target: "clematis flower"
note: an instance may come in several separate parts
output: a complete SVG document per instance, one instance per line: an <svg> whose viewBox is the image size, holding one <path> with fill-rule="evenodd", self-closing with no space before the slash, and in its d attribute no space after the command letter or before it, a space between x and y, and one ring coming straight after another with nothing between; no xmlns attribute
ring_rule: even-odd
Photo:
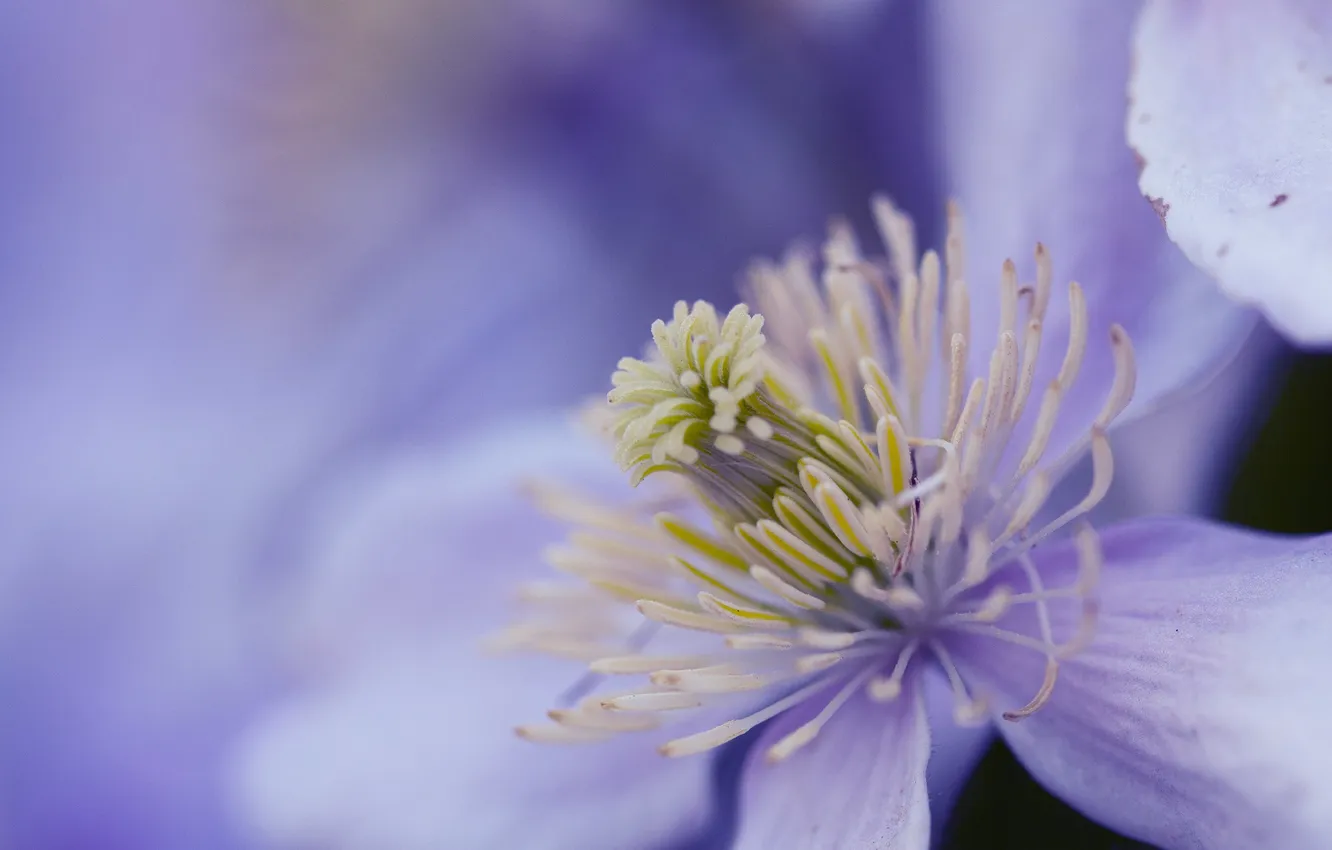
<svg viewBox="0 0 1332 850"><path fill-rule="evenodd" d="M756 272L752 297L767 321L740 304L721 321L708 304L678 305L671 322L653 325L655 350L647 360L622 360L610 397L617 458L637 480L666 473L678 487L652 501L599 504L547 493L542 503L578 529L547 560L590 586L591 594L548 583L525 586L537 614L504 635L515 646L592 657L590 672L625 679L549 711L551 722L519 727L520 736L543 743L586 743L634 733L669 734L658 750L667 757L694 757L751 732L759 736L742 771L740 847L769 847L783 841L814 847L927 846L930 820L925 777L931 733L923 703L924 677L937 673L949 683L959 725L993 719L1035 776L1094 818L1166 847L1323 846L1330 835L1323 805L1332 789L1300 750L1268 746L1274 732L1250 706L1251 659L1231 667L1228 653L1271 627L1252 626L1253 607L1321 644L1331 637L1309 601L1332 593L1332 539L1284 541L1191 522L1152 520L1096 531L1080 521L1106 493L1114 467L1106 430L1129 405L1137 381L1133 349L1123 326L1109 327L1114 373L1082 372L1091 323L1080 286L1069 284L1067 313L1053 315L1050 255L1037 246L1035 283L1021 289L1011 262L999 274L998 325L989 336L973 324L958 222L950 230L946 261L929 252L917 263L909 222L882 201L876 208L897 284L891 292L845 230L835 230L826 247L821 287L802 258ZM1065 458L1089 443L1094 472L1088 494L1072 505L1046 505ZM618 608L628 600L649 624L623 632ZM1102 403L1073 387L1097 379L1108 386ZM1067 326L1067 345L1050 352L1046 329ZM1254 774L1286 790L1278 796L1249 790ZM1292 719L1308 731L1319 721L1312 712Z"/></svg>
<svg viewBox="0 0 1332 850"><path fill-rule="evenodd" d="M1222 288L1239 300L1259 305L1278 328L1300 344L1332 343L1332 305L1327 282L1332 272L1332 257L1324 234L1329 212L1329 182L1332 178L1332 10L1324 3L1303 1L1210 3L1151 0L1145 4L1136 33L1128 138L1141 159L1140 187L1156 207L1168 233L1192 261L1216 277Z"/></svg>
<svg viewBox="0 0 1332 850"><path fill-rule="evenodd" d="M558 663L531 675L552 694L548 720L519 725L519 737L544 745L581 745L457 773L456 787L438 789L435 810L399 827L396 842L417 847L444 836L463 845L654 846L720 831L707 752L739 760L737 847L927 847L932 829L926 776L933 738L951 736L950 724L994 723L1036 778L1093 818L1161 847L1323 847L1332 833L1325 814L1332 788L1293 729L1316 730L1328 694L1273 672L1272 662L1306 670L1299 647L1326 645L1332 636L1318 609L1332 591L1332 539L1280 539L1189 520L1149 519L1096 530L1084 520L1108 490L1114 465L1107 429L1133 407L1139 371L1129 330L1097 316L1079 283L1056 289L1052 254L1038 244L1029 283L1009 261L990 280L968 271L960 218L953 212L944 255L917 255L910 220L882 199L874 207L889 259L865 258L849 228L835 224L818 270L804 253L753 270L748 300L721 318L708 303L678 304L671 319L654 324L649 356L621 360L607 408L590 417L614 438L614 456L644 490L536 488L539 507L574 528L545 558L566 580L535 579L517 587L530 616L498 636L501 646L590 661L585 676L560 679ZM372 843L361 819L329 820L329 801L345 812L366 804L335 761L312 771L310 761L374 717L390 731L443 708L427 671L436 664L465 694L500 673L459 660L463 648L443 635L430 664L392 636L357 647L352 580L340 605L318 604L315 632L336 650L379 660L345 691L290 706L261 732L245 766L250 809L283 842ZM536 536L523 514L477 508L506 477L487 470L557 464L577 478L593 467L564 441L527 433L496 439L485 452L424 470L339 548L342 573L380 545L384 514L416 527L421 480L442 473L459 482L442 517L479 547L453 554L485 576L513 549L515 532ZM471 726L514 715L476 701L464 727L451 726L413 760L423 777ZM1087 447L1094 467L1088 492L1068 504L1050 504L1059 474ZM383 742L355 735L364 749L348 756L382 790ZM471 624L494 611L480 587L466 591ZM951 697L951 719L925 707L940 684ZM540 832L503 817L514 797Z"/></svg>
<svg viewBox="0 0 1332 850"><path fill-rule="evenodd" d="M1213 551L1247 538L1212 526L1167 521L1102 529L1099 547L1055 535L1030 552L1045 591L1031 591L1023 563L986 563L986 578L947 601L977 611L997 592L986 626L1027 637L1032 668L996 682L988 657L1007 659L1004 639L986 636L979 653L937 621L966 611L937 608L931 621L966 693L961 701L940 657L921 642L904 665L898 699L873 705L867 685L849 695L812 741L772 767L765 752L827 707L837 683L728 744L690 758L662 759L654 748L707 727L617 735L588 748L537 747L508 733L554 707L565 723L530 728L528 734L599 737L557 699L584 675L568 658L482 659L474 645L504 617L504 596L526 579L545 581L534 553L559 537L554 525L515 494L518 480L552 471L582 481L620 519L633 497L592 448L529 418L528 427L501 427L475 442L401 455L328 499L318 525L336 531L318 542L291 616L293 654L326 662L300 693L255 725L240 751L236 789L240 808L259 835L280 846L640 847L730 844L730 798L739 797L739 846L781 846L779 808L831 846L874 831L924 833L919 764L933 779L967 771L984 733L959 739L951 716L959 703L970 720L983 693L996 727L1041 780L1082 810L1123 831L1171 846L1261 832L1311 829L1318 806L1298 811L1289 796L1242 794L1243 763L1269 771L1280 787L1322 794L1309 765L1262 717L1285 696L1314 712L1321 695L1269 690L1234 713L1196 714L1233 684L1218 661L1240 644L1276 646L1282 631L1217 606L1241 592L1270 605L1305 588L1275 584L1264 570L1209 573ZM999 9L944 3L932 7L931 49L938 53L940 122L949 184L973 215L965 246L972 317L966 373L988 380L999 333L1002 259L1016 246L1047 238L1062 276L1080 279L1088 318L1079 379L1061 390L1044 458L1063 461L1080 439L1096 443L1104 477L1106 440L1090 432L1115 382L1111 325L1120 324L1142 364L1126 419L1208 373L1236 348L1252 321L1215 297L1204 278L1171 247L1133 185L1134 162L1123 142L1123 97L1132 6L1052 3ZM1046 303L1031 392L997 473L1017 464L1069 347L1071 313L1063 290ZM920 400L943 420L953 356L931 348ZM664 652L679 639L682 655L733 651L702 635L662 625L645 651ZM721 725L771 706L742 691L699 709ZM875 759L871 745L891 748L913 727L918 759ZM1131 637L1140 620L1152 625L1144 646L1103 642L1107 634ZM1018 290L1037 279L1035 255L1018 256ZM1246 550L1281 562L1284 543L1263 540ZM882 372L904 389L895 349L883 353ZM1025 720L1002 720L1047 690L1049 698ZM1257 653L1235 675L1270 682ZM1101 552L1100 582L1078 584L1077 566L1094 564ZM1198 676L1181 680L1173 672L1183 657L1200 659ZM1033 611L1044 592L1052 630L1047 640ZM1221 816L1210 808L1228 784L1241 788ZM794 680L771 685L779 702L806 684ZM910 445L923 467L946 450ZM1084 623L1103 643L1067 643ZM1158 582L1160 563L1181 563L1176 580ZM1027 327L1014 315L1014 344L1025 352ZM930 794L938 812L948 804L936 780ZM1001 609L1003 585L1025 598ZM838 761L838 771L806 768L819 758ZM706 511L690 520L718 536ZM1033 533L1059 512L1030 516ZM890 791L910 802L883 812ZM880 674L890 682L905 645ZM1055 505L1066 510L1081 503L1085 490ZM1058 671L1052 689L1045 686L1051 655ZM1162 532L1139 547L1140 527ZM588 595L541 585L535 593ZM1033 750L1023 736L1048 729ZM1290 582L1318 583L1306 570ZM1078 741L1097 741L1093 759Z"/></svg>

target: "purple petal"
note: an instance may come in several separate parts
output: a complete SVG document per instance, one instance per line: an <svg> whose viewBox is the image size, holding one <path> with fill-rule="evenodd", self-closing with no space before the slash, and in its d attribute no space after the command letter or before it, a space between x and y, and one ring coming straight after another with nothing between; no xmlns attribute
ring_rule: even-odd
<svg viewBox="0 0 1332 850"><path fill-rule="evenodd" d="M1193 380L1238 346L1253 319L1217 295L1212 286L1170 243L1135 186L1136 165L1123 136L1123 97L1129 69L1129 39L1135 9L1132 3L1005 0L989 3L950 0L936 4L935 24L950 191L959 198L968 222L968 278L972 296L973 374L984 374L997 325L997 281L1003 259L1014 258L1022 281L1034 280L1033 245L1043 241L1053 257L1055 281L1036 378L1038 388L1056 375L1068 337L1067 281L1076 279L1084 286L1090 312L1090 335L1081 375L1064 402L1049 449L1051 458L1085 433L1110 387L1113 363L1107 328L1116 321L1126 328L1136 347L1140 371L1134 407L1140 411L1167 392Z"/></svg>
<svg viewBox="0 0 1332 850"><path fill-rule="evenodd" d="M543 658L488 657L478 644L509 622L501 605L516 581L547 569L538 562L541 547L560 538L556 524L539 516L517 487L522 479L539 473L627 487L599 446L581 442L559 427L503 430L433 458L413 455L349 486L347 498L334 496L322 527L339 530L316 556L310 574L294 595L292 653L310 685L256 723L240 746L235 783L238 807L260 837L283 846L337 846L343 848L524 847L649 848L696 834L712 815L709 758L669 760L657 755L653 735L628 736L606 743L566 748L528 743L515 737L513 726L544 720L544 712L582 675L582 665Z"/></svg>
<svg viewBox="0 0 1332 850"><path fill-rule="evenodd" d="M839 850L843 848L927 848L930 836L930 813L925 774L930 751L930 729L923 700L909 693L887 705L872 703L862 690L843 706L813 741L779 764L768 763L767 752L775 743L820 712L825 700L817 700L786 713L768 725L750 753L742 775L740 822L735 850L765 850L776 847L799 847L811 850Z"/></svg>
<svg viewBox="0 0 1332 850"><path fill-rule="evenodd" d="M1170 236L1195 264L1215 276L1224 290L1241 301L1257 304L1289 337L1306 344L1332 344L1332 302L1325 284L1332 269L1332 245L1325 236L1332 210L1332 151L1332 7L1316 0L1205 3L1180 0L1152 0L1145 5L1136 35L1128 137L1141 159L1140 189L1158 210Z"/></svg>
<svg viewBox="0 0 1332 850"><path fill-rule="evenodd" d="M1325 666L1327 648L1332 646L1332 538L1280 538L1195 521L1153 520L1112 527L1102 539L1105 557L1096 634L1089 647L1061 664L1051 700L1034 715L1018 722L999 721L1001 734L1036 778L1085 814L1125 834L1166 847L1248 848L1252 847L1315 848L1332 846L1332 783L1325 772L1332 750L1326 730L1332 707ZM952 645L965 675L1003 711L1027 703L1041 681L1045 660L1040 653L987 637L966 637ZM1070 583L1075 561L1067 546L1055 545L1034 553L1047 587ZM1073 633L1080 606L1055 604L1050 610L1055 636ZM1036 635L1036 617L1028 604L1011 613L998 625Z"/></svg>

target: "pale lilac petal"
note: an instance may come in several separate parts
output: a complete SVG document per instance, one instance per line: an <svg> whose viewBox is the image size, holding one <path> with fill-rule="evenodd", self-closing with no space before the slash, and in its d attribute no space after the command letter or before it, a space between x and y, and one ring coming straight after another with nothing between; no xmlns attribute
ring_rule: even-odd
<svg viewBox="0 0 1332 850"><path fill-rule="evenodd" d="M1222 2L1148 0L1136 33L1127 137L1141 159L1140 189L1156 208L1170 236L1194 263L1216 277L1222 288L1240 301L1257 304L1287 335L1304 344L1332 344L1332 296L1326 283L1332 274L1332 242L1326 237L1332 204L1332 7L1320 0L1228 0Z"/></svg>
<svg viewBox="0 0 1332 850"><path fill-rule="evenodd" d="M1134 410L1143 411L1164 394L1196 379L1238 347L1253 318L1216 294L1212 285L1171 244L1135 186L1136 164L1123 136L1123 107L1135 4L1089 0L1002 0L984 3L949 0L934 5L935 41L950 192L958 198L967 217L968 275L972 297L973 332L978 342L992 343L998 333L997 280L1003 259L1012 257L1024 282L1034 280L1033 246L1041 240L1052 252L1056 288L1050 304L1035 385L1042 388L1057 373L1068 336L1067 282L1077 280L1084 286L1090 311L1090 336L1081 375L1064 404L1050 446L1051 457L1085 433L1109 389L1113 363L1107 328L1116 321L1126 328L1136 347L1140 369ZM985 374L990 348L980 343L972 348L972 373Z"/></svg>
<svg viewBox="0 0 1332 850"><path fill-rule="evenodd" d="M772 745L817 714L826 700L815 700L772 721L750 752L741 779L741 808L736 850L766 850L777 847L798 847L810 850L841 850L845 848L927 848L930 836L930 812L925 773L930 751L930 729L923 701L910 693L887 705L872 702L862 691L847 702L813 741L781 763L769 763L766 754Z"/></svg>
<svg viewBox="0 0 1332 850"><path fill-rule="evenodd" d="M1332 636L1332 538L1280 538L1194 521L1160 519L1116 526L1104 534L1105 565L1100 586L1100 616L1092 645L1061 665L1051 700L1034 715L1017 723L999 720L1000 731L1034 777L1082 812L1124 834L1168 848L1332 847L1332 782L1326 774L1332 698L1325 667ZM1040 684L1045 658L1035 651L981 637L954 640L953 649L965 674L1003 711L1027 703ZM1036 551L1037 563L1049 587L1072 580L1075 560L1066 545ZM1071 634L1080 606L1056 605L1051 612L1055 633ZM999 625L1029 634L1037 633L1030 605L1009 614Z"/></svg>
<svg viewBox="0 0 1332 850"><path fill-rule="evenodd" d="M657 754L647 736L630 736L604 743L565 747L536 745L516 738L513 725L540 720L551 699L578 677L575 666L479 659L469 647L443 639L401 654L382 656L288 702L253 729L238 768L239 805L260 838L279 847L325 847L340 850L409 850L456 846L489 850L528 848L611 850L655 848L696 835L711 814L710 759L669 760Z"/></svg>
<svg viewBox="0 0 1332 850"><path fill-rule="evenodd" d="M600 445L538 420L530 427L499 430L433 457L417 454L387 463L332 498L322 528L334 528L333 539L316 552L289 613L291 658L309 685L255 723L238 747L234 786L238 809L259 837L280 847L320 846L351 850L434 848L652 848L695 835L712 817L709 758L668 760L654 752L665 736L644 735L580 747L541 746L518 739L514 726L545 721L545 712L582 676L582 665L539 657L490 656L480 646L484 638L509 623L505 602L518 580L550 572L539 560L542 547L561 538L558 524L542 518L519 490L520 481L540 474L627 492L629 488Z"/></svg>

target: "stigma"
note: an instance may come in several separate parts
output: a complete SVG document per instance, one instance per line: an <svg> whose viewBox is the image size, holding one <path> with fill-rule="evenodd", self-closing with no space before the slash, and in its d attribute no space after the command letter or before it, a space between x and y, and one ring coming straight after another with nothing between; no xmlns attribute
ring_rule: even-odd
<svg viewBox="0 0 1332 850"><path fill-rule="evenodd" d="M1101 546L1084 517L1107 494L1114 468L1106 430L1132 399L1136 372L1131 341L1117 324L1108 332L1115 368L1100 411L1080 440L1047 457L1062 403L1077 380L1089 341L1088 304L1077 282L1056 295L1050 254L1037 244L1034 281L1022 283L1011 260L997 270L998 312L973 329L961 215L950 205L944 253L917 252L912 221L883 198L872 209L887 257L864 257L848 224L833 223L819 263L805 252L751 267L745 300L723 316L706 302L678 303L670 320L653 323L649 355L620 360L606 401L593 416L634 485L653 479L654 495L606 505L548 484L534 491L542 508L575 526L566 543L545 553L550 565L579 583L541 583L521 588L532 616L497 637L498 645L586 660L589 674L543 722L518 728L521 736L546 743L581 743L673 725L682 731L659 748L670 757L714 749L808 699L824 705L814 718L769 748L767 758L780 762L808 744L856 692L882 702L899 699L920 668L937 667L952 687L957 723L978 724L996 712L1013 722L1040 710L1056 688L1060 663L1080 651L1094 633ZM999 708L968 683L947 646L957 633L1016 644L1045 658L1045 676L1027 705ZM1079 562L1076 577L1068 586L1046 587L1029 552L1056 533L1072 537ZM1048 307L1054 297L1067 298L1067 336L1057 372L1036 383ZM1057 475L1089 447L1093 478L1087 494L1071 506L1048 505ZM1053 633L1050 605L1079 605L1073 634ZM1027 605L1032 629L1010 628L1005 615ZM729 720L690 730L720 713Z"/></svg>

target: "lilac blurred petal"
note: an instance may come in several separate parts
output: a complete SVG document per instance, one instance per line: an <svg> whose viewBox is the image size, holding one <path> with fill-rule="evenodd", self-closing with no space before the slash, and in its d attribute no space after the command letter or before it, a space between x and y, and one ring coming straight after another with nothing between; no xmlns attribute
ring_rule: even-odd
<svg viewBox="0 0 1332 850"><path fill-rule="evenodd" d="M891 704L876 704L861 690L838 711L813 741L780 763L768 763L767 750L820 711L827 699L815 699L770 722L751 750L741 779L741 808L736 850L765 850L776 847L799 847L811 850L890 847L911 850L928 848L930 837L930 809L925 767L930 754L930 726L922 698L909 690Z"/></svg>
<svg viewBox="0 0 1332 850"><path fill-rule="evenodd" d="M1062 663L1050 702L1021 722L999 721L1000 731L1024 765L1053 792L1090 817L1122 833L1167 848L1315 848L1332 846L1332 783L1325 772L1331 752L1325 728L1332 711L1332 693L1325 674L1326 648L1332 645L1332 538L1280 538L1192 520L1157 519L1112 527L1105 532L1098 629L1089 647ZM952 646L963 672L1003 710L1027 703L1041 681L1046 660L1040 653L985 637L956 639ZM1075 576L1075 559L1068 545L1056 545L1033 553L1047 586L1067 585ZM1074 633L1079 606L1055 604L1050 610L1055 635ZM1024 606L1007 615L999 625L1029 634L1038 633L1032 606Z"/></svg>
<svg viewBox="0 0 1332 850"><path fill-rule="evenodd" d="M529 476L550 475L627 491L627 486L601 447L573 436L567 428L536 426L496 431L432 457L417 454L399 458L332 498L324 520L333 537L314 554L306 584L294 591L292 658L311 684L258 721L238 746L234 788L239 810L261 838L282 847L395 848L654 848L694 837L708 825L712 813L709 759L667 760L654 751L659 735L631 735L606 743L572 747L542 746L517 739L513 726L544 721L544 713L582 676L582 665L543 658L490 657L478 644L510 622L503 604L518 580L546 572L539 558L542 546L560 539L557 524L539 516L518 487Z"/></svg>
<svg viewBox="0 0 1332 850"><path fill-rule="evenodd" d="M1053 458L1084 435L1110 388L1114 365L1107 329L1116 321L1126 328L1136 347L1140 375L1131 412L1143 412L1163 395L1219 365L1242 341L1253 317L1227 301L1171 244L1135 187L1136 165L1123 137L1123 97L1129 70L1128 42L1136 9L1133 3L1104 3L1093 0L1008 0L979 4L961 0L935 3L935 39L950 187L967 217L968 270L973 322L972 371L984 375L998 326L997 281L1005 257L1018 263L1020 281L1034 280L1033 245L1041 240L1052 253L1056 288L1050 300L1035 385L1041 388L1056 375L1068 339L1067 281L1078 280L1084 287L1089 307L1090 335L1081 375L1063 403L1048 454Z"/></svg>
<svg viewBox="0 0 1332 850"><path fill-rule="evenodd" d="M1319 0L1232 0L1220 3L1148 0L1136 31L1128 138L1141 160L1140 188L1158 210L1168 232L1190 260L1215 277L1224 290L1242 302L1257 304L1284 333L1303 344L1332 344L1332 303L1325 283L1332 272L1332 246L1325 234L1332 208L1332 151L1332 7Z"/></svg>

